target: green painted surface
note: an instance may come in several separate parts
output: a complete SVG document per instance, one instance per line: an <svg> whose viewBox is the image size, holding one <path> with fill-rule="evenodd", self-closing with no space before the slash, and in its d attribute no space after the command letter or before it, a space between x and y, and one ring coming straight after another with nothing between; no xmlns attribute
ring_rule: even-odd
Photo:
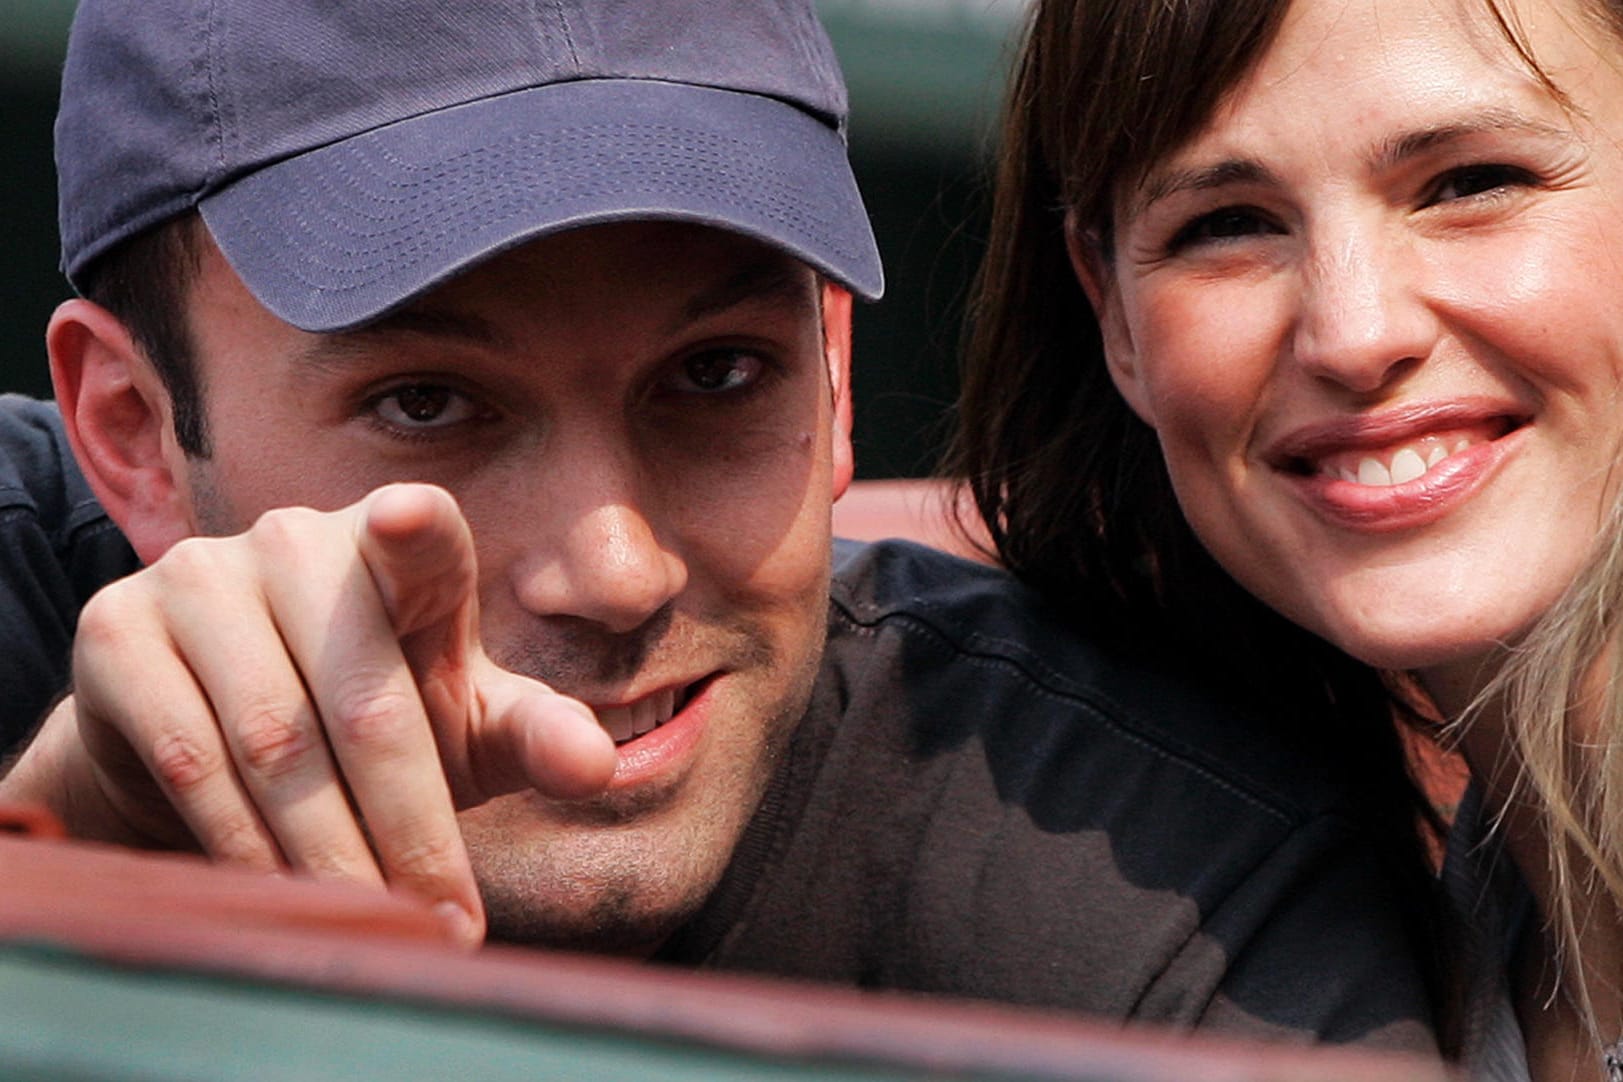
<svg viewBox="0 0 1623 1082"><path fill-rule="evenodd" d="M13 944L0 946L0 1079L63 1082L232 1082L308 1082L323 1079L369 1082L548 1080L552 1082L726 1082L730 1080L880 1082L943 1076L875 1069L856 1064L776 1061L749 1054L610 1032L558 1027L409 1002L332 996L287 987L189 974L116 968L59 949Z"/></svg>

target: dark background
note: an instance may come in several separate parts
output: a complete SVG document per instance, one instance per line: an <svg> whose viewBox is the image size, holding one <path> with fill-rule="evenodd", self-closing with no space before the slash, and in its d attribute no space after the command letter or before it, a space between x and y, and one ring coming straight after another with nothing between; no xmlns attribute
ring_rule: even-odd
<svg viewBox="0 0 1623 1082"><path fill-rule="evenodd" d="M820 7L845 69L852 96L851 152L885 262L888 290L882 303L857 307L855 336L857 474L868 478L922 475L930 470L954 390L961 301L981 245L984 216L984 163L1003 77L1006 43L1020 8L1019 0L821 0ZM58 270L51 136L59 59L73 5L70 0L0 0L0 213L4 222L0 288L0 389L50 396L41 336L50 310L70 292Z"/></svg>

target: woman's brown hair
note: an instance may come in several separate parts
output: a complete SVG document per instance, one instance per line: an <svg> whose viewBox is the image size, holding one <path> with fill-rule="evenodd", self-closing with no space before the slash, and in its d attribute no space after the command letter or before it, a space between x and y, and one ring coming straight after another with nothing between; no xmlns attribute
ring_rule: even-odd
<svg viewBox="0 0 1623 1082"><path fill-rule="evenodd" d="M1041 588L1074 597L1105 593L1135 610L1162 595L1180 566L1205 557L1177 509L1154 435L1128 408L1107 374L1092 310L1071 269L1063 230L1067 212L1108 252L1114 195L1203 126L1223 95L1256 62L1283 16L1287 0L1055 0L1037 3L1005 111L988 248L972 294L956 439L949 457L951 474L966 479L1002 561Z"/></svg>
<svg viewBox="0 0 1623 1082"><path fill-rule="evenodd" d="M971 296L957 427L945 470L968 488L1000 561L1053 602L1135 638L1244 696L1261 697L1280 724L1281 739L1306 742L1361 795L1361 825L1406 897L1410 938L1436 989L1444 1047L1454 1044L1444 972L1443 933L1425 850L1443 830L1438 816L1411 780L1394 716L1409 709L1384 676L1272 612L1228 578L1194 537L1178 506L1154 432L1131 411L1108 375L1093 311L1073 272L1065 241L1067 216L1103 259L1110 258L1114 201L1160 160L1197 133L1270 45L1290 0L1037 0L1005 110L987 254Z"/></svg>

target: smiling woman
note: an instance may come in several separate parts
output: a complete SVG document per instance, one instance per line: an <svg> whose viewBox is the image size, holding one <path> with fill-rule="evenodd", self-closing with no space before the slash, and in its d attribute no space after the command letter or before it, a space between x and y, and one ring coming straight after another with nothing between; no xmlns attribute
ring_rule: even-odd
<svg viewBox="0 0 1623 1082"><path fill-rule="evenodd" d="M1426 683L1447 710L1462 707L1487 643L1513 636L1548 606L1575 570L1594 532L1618 432L1616 351L1623 325L1606 283L1623 243L1614 200L1623 193L1623 152L1602 133L1623 130L1623 80L1605 78L1598 54L1553 19L1530 27L1537 56L1570 90L1568 103L1553 97L1480 18L1450 4L1294 6L1270 49L1226 99L1216 122L1156 165L1117 205L1108 255L1092 227L1072 219L1074 262L1101 317L1111 374L1134 411L1155 429L1182 507L1196 533L1230 573L1271 606L1370 664L1432 671ZM1449 451L1429 469L1411 469L1445 446Z"/></svg>
<svg viewBox="0 0 1623 1082"><path fill-rule="evenodd" d="M1623 424L1623 310L1614 303L1623 221L1623 7L1591 0L1247 0L1169 4L1052 0L1038 5L1009 110L988 259L978 289L955 459L1007 565L1055 594L1117 609L1124 624L1200 654L1238 681L1269 688L1371 784L1370 829L1387 832L1395 861L1412 836L1404 786L1391 751L1389 716L1458 718L1485 689L1514 645L1574 581L1610 504ZM1549 966L1559 952L1534 919L1455 953L1451 996L1468 1063L1484 1077L1602 1078L1601 1048L1623 1031L1619 910L1614 899L1595 911L1574 965ZM1584 863L1564 882L1545 873L1552 842L1503 763L1522 716L1481 708L1462 740L1480 784L1455 828L1456 849L1471 850L1478 806L1500 833L1546 919L1562 912ZM1468 912L1454 931L1481 930L1483 913ZM1513 916L1522 885L1511 881L1502 900ZM1504 1033L1519 1018L1530 1055Z"/></svg>

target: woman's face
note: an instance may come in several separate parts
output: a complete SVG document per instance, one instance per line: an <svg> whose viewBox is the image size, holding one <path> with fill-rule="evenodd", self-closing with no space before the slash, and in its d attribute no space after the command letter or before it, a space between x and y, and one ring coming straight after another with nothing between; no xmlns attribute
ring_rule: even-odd
<svg viewBox="0 0 1623 1082"><path fill-rule="evenodd" d="M1574 0L1529 0L1514 7L1535 57L1571 100L1564 108L1526 68L1477 0L1295 0L1275 43L1204 130L1118 199L1112 261L1092 265L1077 245L1077 266L1101 315L1113 376L1135 411L1156 430L1183 510L1205 545L1242 584L1284 614L1372 665L1420 670L1444 704L1474 684L1479 662L1546 608L1576 571L1594 536L1623 427L1619 398L1623 353L1623 47Z"/></svg>

